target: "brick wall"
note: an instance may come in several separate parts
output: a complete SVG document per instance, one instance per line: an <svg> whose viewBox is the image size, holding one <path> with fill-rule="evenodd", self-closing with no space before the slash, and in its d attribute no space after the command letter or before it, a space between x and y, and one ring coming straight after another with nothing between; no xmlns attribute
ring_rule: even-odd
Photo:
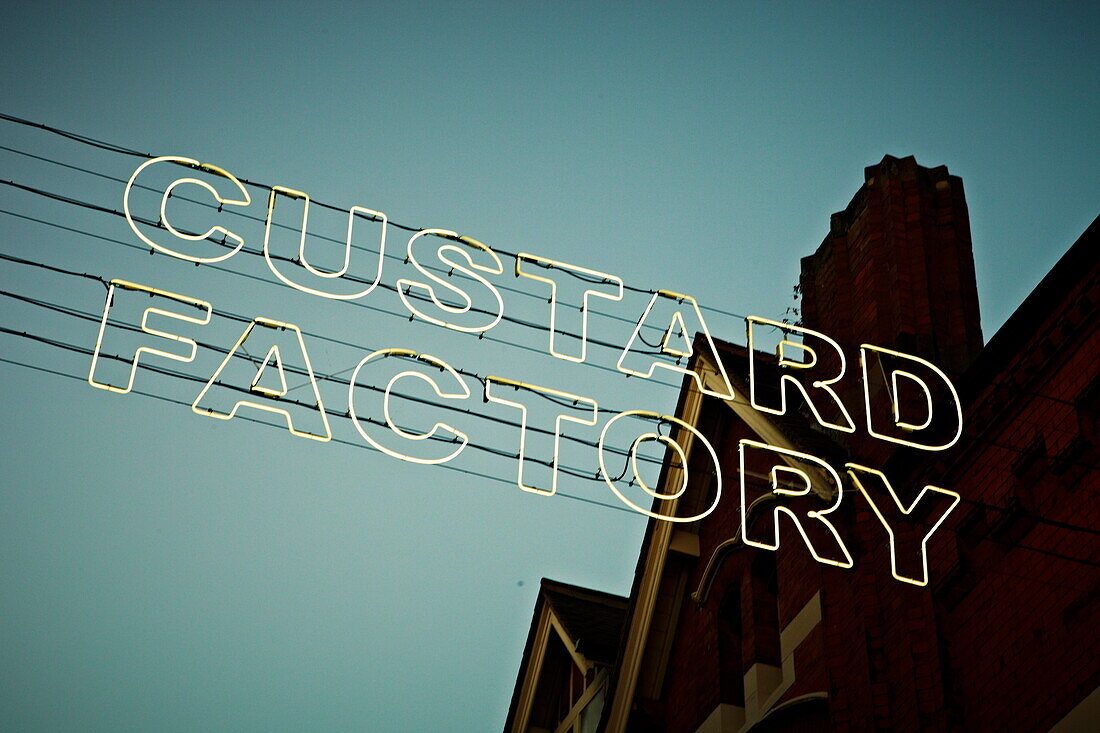
<svg viewBox="0 0 1100 733"><path fill-rule="evenodd" d="M846 211L834 216L830 233L814 255L802 260L805 323L848 345L869 342L922 355L956 374L974 363L961 384L966 410L964 439L942 454L888 447L869 457L874 441L861 431L846 444L853 458L883 469L904 499L909 500L927 483L957 490L964 499L928 543L931 585L918 588L892 579L886 534L861 497L849 492L833 518L857 562L851 570L817 564L789 525L778 553L744 547L726 558L703 605L690 599L709 555L739 526L737 440L752 436L744 424L729 416L709 422L729 491L714 513L698 525L700 557L681 566L687 581L660 699L637 701L657 730L693 732L719 703L744 704L736 679L756 661L779 665L778 636L817 593L823 617L794 653L794 678L782 701L817 692L828 693L827 724L837 730L1046 730L1100 685L1100 571L1100 469L1100 261L1096 223L976 360L982 345L966 208L961 182L942 168L928 169L889 156L867 170L867 180ZM763 583L760 568L774 563L775 584Z"/></svg>

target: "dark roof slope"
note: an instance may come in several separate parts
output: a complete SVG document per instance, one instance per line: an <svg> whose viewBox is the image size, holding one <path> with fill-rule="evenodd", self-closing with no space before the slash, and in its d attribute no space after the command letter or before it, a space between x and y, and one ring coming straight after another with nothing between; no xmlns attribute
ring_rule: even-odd
<svg viewBox="0 0 1100 733"><path fill-rule="evenodd" d="M628 600L620 596L543 578L523 654L504 729L510 731L532 653L543 604L549 604L569 635L576 643L576 650L590 660L602 664L611 664L617 660L619 643L626 614Z"/></svg>
<svg viewBox="0 0 1100 733"><path fill-rule="evenodd" d="M627 605L627 598L546 579L542 579L542 593L561 622L569 636L576 642L576 651L591 661L603 664L609 664L615 661L622 626Z"/></svg>
<svg viewBox="0 0 1100 733"><path fill-rule="evenodd" d="M995 334L963 377L961 387L963 402L967 403L977 396L993 377L1000 374L1008 363L1018 352L1022 343L1033 337L1050 315L1051 311L1063 302L1067 293L1095 271L1100 258L1100 217L1097 217Z"/></svg>

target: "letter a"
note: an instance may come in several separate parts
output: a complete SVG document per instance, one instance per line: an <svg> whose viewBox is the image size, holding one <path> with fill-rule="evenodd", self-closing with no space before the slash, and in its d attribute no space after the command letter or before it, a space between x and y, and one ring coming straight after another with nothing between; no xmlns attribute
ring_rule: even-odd
<svg viewBox="0 0 1100 733"><path fill-rule="evenodd" d="M191 409L198 414L228 420L235 416L240 407L245 406L282 415L290 432L296 436L322 441L331 440L331 432L316 380L300 330L296 325L256 317L245 329L241 336L197 397ZM292 367L293 372L307 378L312 391L312 402L300 402L289 397L286 381L286 355L299 357ZM267 354L258 367L246 354L253 352ZM277 381L272 378L269 369L276 372Z"/></svg>
<svg viewBox="0 0 1100 733"><path fill-rule="evenodd" d="M661 290L654 294L635 327L629 340L616 365L619 371L644 378L653 378L654 370L660 368L692 377L702 393L725 400L735 399L733 389L696 300L690 296ZM693 355L693 349L690 334L694 331L702 332L710 360L717 367L715 388L709 387L699 373L679 364ZM653 329L653 333L662 332L659 345L652 345L640 335L643 328ZM690 304L690 309L684 308L683 304ZM688 322L695 327L688 329Z"/></svg>

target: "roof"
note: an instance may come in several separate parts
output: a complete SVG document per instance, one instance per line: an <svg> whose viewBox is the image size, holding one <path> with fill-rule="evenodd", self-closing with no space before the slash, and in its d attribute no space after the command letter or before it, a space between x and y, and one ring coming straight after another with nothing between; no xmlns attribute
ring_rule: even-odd
<svg viewBox="0 0 1100 733"><path fill-rule="evenodd" d="M627 598L546 579L542 579L542 593L570 637L575 641L575 650L591 661L602 664L609 664L615 661L619 639L627 605Z"/></svg>
<svg viewBox="0 0 1100 733"><path fill-rule="evenodd" d="M1067 304L1067 294L1079 286L1096 282L1096 272L1100 263L1097 253L1100 249L1100 217L1097 217L1060 259L988 342L967 370L956 383L964 412L964 441L974 433L970 422L988 387L1002 380L1011 368L1012 361L1040 335L1053 314ZM885 464L884 470L901 477L919 472L930 465L928 456L918 451L896 451Z"/></svg>
<svg viewBox="0 0 1100 733"><path fill-rule="evenodd" d="M544 607L548 607L574 642L576 651L592 662L608 666L616 661L628 600L617 595L543 578L533 615L506 721L505 731L511 727L532 654L539 623Z"/></svg>
<svg viewBox="0 0 1100 733"><path fill-rule="evenodd" d="M1052 311L1064 301L1067 293L1081 282L1100 262L1100 217L1097 217L1060 259L990 340L963 377L961 386L964 402L970 402L977 396L993 377L1003 372L1009 361L1018 354L1022 343L1034 337L1049 317Z"/></svg>

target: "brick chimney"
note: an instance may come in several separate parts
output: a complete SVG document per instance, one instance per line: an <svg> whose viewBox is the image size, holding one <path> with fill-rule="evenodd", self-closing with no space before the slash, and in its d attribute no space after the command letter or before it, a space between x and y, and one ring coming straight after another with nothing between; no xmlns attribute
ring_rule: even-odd
<svg viewBox="0 0 1100 733"><path fill-rule="evenodd" d="M815 253L801 260L802 315L805 326L822 331L853 350L865 341L927 358L956 378L979 353L983 344L967 208L961 178L949 174L945 165L929 169L918 165L912 155L901 159L886 155L879 164L865 168L865 182L844 211L832 215L830 231Z"/></svg>
<svg viewBox="0 0 1100 733"><path fill-rule="evenodd" d="M940 367L956 382L983 346L968 215L961 178L950 175L945 165L929 169L918 165L913 157L897 158L886 155L879 164L865 168L865 182L845 210L832 215L830 231L815 253L801 260L802 319L805 326L825 333L843 345L853 370L837 390L858 424L862 422L862 389L859 378L858 346L865 342L923 357ZM895 445L872 439L862 431L838 439L865 460L883 461L895 450ZM872 394L876 396L883 385L872 385Z"/></svg>

